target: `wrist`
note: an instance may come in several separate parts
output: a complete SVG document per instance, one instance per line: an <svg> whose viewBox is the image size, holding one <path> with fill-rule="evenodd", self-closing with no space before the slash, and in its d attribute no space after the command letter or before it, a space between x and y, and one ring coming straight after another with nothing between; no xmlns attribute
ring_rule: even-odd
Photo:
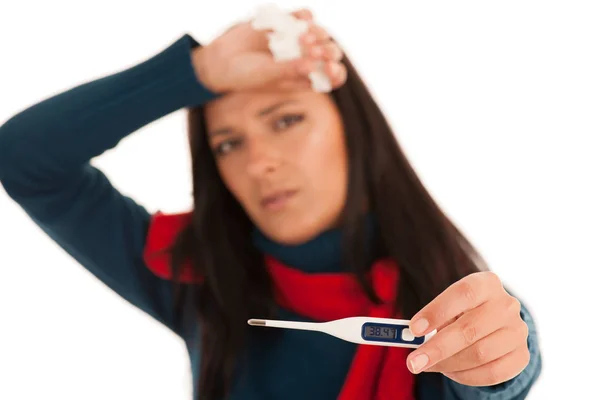
<svg viewBox="0 0 600 400"><path fill-rule="evenodd" d="M192 50L192 63L198 81L207 89L214 93L220 93L222 90L214 82L211 66L212 64L211 59L211 48L209 46L199 46Z"/></svg>

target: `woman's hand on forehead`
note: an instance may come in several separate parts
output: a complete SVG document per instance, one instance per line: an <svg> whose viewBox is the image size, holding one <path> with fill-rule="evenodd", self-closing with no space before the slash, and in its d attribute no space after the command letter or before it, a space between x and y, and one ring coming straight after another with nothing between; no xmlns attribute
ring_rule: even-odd
<svg viewBox="0 0 600 400"><path fill-rule="evenodd" d="M309 74L317 70L321 65L331 84L332 89L338 88L346 82L347 71L342 62L343 52L340 46L334 42L326 29L314 23L313 14L308 10L299 10L292 13L295 17L308 22L309 28L299 38L302 54L300 58L283 61L276 61L269 48L267 30L255 30L250 22L245 22L235 25L206 46L197 48L193 55L193 63L199 80L208 88L217 93L265 88L296 89L311 89Z"/></svg>

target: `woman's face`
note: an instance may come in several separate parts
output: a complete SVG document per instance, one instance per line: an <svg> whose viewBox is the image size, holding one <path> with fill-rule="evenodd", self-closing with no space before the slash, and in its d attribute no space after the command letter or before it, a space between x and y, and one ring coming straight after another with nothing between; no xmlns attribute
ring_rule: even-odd
<svg viewBox="0 0 600 400"><path fill-rule="evenodd" d="M336 225L345 203L348 174L348 165L342 120L335 103L328 95L309 90L301 91L273 91L240 92L229 94L212 101L206 108L207 133L220 175L226 186L243 207L256 226L266 235L275 241L286 244L299 244Z"/></svg>

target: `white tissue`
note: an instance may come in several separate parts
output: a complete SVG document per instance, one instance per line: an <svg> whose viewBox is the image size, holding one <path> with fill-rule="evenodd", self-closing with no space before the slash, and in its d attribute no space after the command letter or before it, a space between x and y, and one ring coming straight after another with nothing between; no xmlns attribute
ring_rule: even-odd
<svg viewBox="0 0 600 400"><path fill-rule="evenodd" d="M269 48L273 56L275 61L282 61L296 59L302 57L302 50L299 39L302 34L307 31L308 27L307 21L298 19L282 10L274 4L260 6L252 22L252 27L257 30L272 30L273 32L268 33ZM330 92L332 88L329 78L323 69L324 63L322 62L318 64L317 69L309 74L313 90L320 92Z"/></svg>

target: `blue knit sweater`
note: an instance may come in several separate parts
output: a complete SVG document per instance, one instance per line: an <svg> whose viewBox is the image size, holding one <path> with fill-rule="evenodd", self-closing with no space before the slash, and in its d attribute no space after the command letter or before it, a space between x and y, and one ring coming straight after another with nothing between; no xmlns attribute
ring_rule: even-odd
<svg viewBox="0 0 600 400"><path fill-rule="evenodd" d="M128 69L78 86L36 104L17 114L0 127L0 179L6 191L53 240L112 290L162 323L185 340L192 361L194 381L197 382L199 361L202 355L197 343L198 323L192 318L176 318L173 312L171 286L151 273L144 264L142 257L150 216L147 210L115 189L104 174L89 163L91 159L116 146L125 137L148 124L180 109L204 104L216 96L198 82L191 63L190 50L199 44L190 36L184 35L161 52ZM277 341L269 341L256 335L249 351L250 366L235 384L230 400L263 400L268 399L307 400L336 399L357 346L325 335L299 331L285 331ZM451 399L474 400L484 399L513 400L524 399L542 369L535 327L527 310L523 308L522 316L529 326L530 364L519 376L506 383L489 388L467 387L434 373L424 373L417 377L417 398L425 400ZM340 271L340 232L330 231L301 246L283 246L269 240L258 232L253 239L258 248L293 267L312 272ZM281 318L308 320L281 309Z"/></svg>

